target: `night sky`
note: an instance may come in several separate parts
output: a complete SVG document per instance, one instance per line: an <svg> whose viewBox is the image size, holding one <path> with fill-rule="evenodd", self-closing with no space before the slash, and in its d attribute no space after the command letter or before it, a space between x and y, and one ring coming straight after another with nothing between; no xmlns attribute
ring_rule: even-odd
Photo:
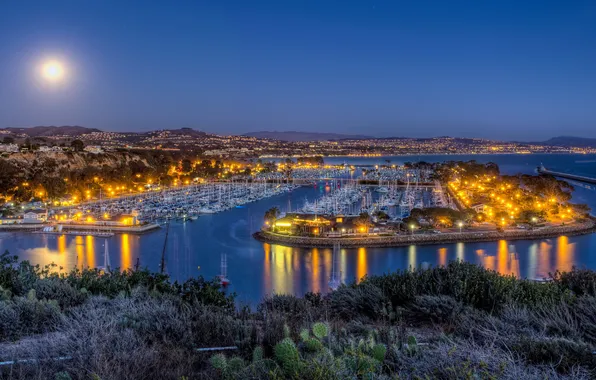
<svg viewBox="0 0 596 380"><path fill-rule="evenodd" d="M242 133L261 130L319 131L386 136L426 137L443 135L537 141L560 135L596 137L596 1L501 0L371 1L329 0L307 1L280 0L270 1L182 1L82 0L62 1L0 0L0 128L45 125L76 125L118 131L129 131L189 127L215 133ZM66 77L59 83L46 84L39 76L39 66L48 58L64 62Z"/></svg>

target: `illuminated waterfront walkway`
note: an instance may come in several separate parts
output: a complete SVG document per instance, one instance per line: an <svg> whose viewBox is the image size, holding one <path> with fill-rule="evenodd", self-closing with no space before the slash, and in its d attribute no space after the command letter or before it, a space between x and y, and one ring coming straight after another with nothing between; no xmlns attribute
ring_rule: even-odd
<svg viewBox="0 0 596 380"><path fill-rule="evenodd" d="M334 237L312 237L277 234L269 231L259 231L252 235L256 239L268 243L294 247L313 248L320 248L331 247L338 242L344 247L394 247L414 245L443 244L461 242L475 242L488 241L542 239L557 237L562 235L569 236L586 234L596 232L596 219L588 219L584 221L571 224L538 228L531 230L506 230L502 232L494 231L463 232L463 233L456 232L437 234L404 234L385 236Z"/></svg>

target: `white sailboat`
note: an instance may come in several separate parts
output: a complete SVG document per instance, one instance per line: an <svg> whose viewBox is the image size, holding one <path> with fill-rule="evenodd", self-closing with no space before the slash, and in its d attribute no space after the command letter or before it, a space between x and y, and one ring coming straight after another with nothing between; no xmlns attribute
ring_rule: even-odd
<svg viewBox="0 0 596 380"><path fill-rule="evenodd" d="M231 283L227 276L227 256L224 252L221 255L221 273L218 277L222 286L227 286Z"/></svg>
<svg viewBox="0 0 596 380"><path fill-rule="evenodd" d="M108 241L109 240L105 239L104 246L104 259L103 266L98 267L99 270L103 270L105 272L109 272L111 264L110 263L109 252L108 245Z"/></svg>
<svg viewBox="0 0 596 380"><path fill-rule="evenodd" d="M342 284L341 279L341 273L339 270L339 264L340 244L335 242L333 249L332 258L332 267L331 276L329 282L329 289L336 290Z"/></svg>

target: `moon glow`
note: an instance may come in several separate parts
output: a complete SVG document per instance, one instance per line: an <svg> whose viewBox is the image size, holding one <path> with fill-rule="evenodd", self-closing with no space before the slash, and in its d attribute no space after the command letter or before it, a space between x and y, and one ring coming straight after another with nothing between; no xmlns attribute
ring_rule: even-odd
<svg viewBox="0 0 596 380"><path fill-rule="evenodd" d="M42 74L43 78L49 81L54 82L60 81L64 76L64 67L61 62L54 60L45 62L42 66Z"/></svg>

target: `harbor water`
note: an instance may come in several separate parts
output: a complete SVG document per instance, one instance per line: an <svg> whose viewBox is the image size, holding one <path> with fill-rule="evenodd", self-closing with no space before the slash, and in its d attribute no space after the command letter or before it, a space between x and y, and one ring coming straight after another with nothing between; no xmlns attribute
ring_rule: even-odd
<svg viewBox="0 0 596 380"><path fill-rule="evenodd" d="M294 210L308 201L312 202L329 192L329 186L320 183L303 187L218 213L200 216L197 220L171 222L166 248L166 272L175 280L181 281L197 275L212 278L220 274L220 258L222 253L227 254L227 275L231 282L229 290L237 293L239 302L254 304L268 294L281 293L301 295L308 291L328 292L332 266L332 249L305 249L266 244L254 240L251 235L262 226L264 212L275 205L282 210ZM463 243L395 248L369 248L341 249L336 263L342 282L356 281L366 275L387 273L394 270L442 265L456 259L468 261L503 273L529 278L541 278L556 270L566 271L576 267L596 269L596 234L531 241L504 241L485 243ZM35 264L45 265L53 262L64 269L103 266L107 243L111 267L132 268L138 265L158 272L166 233L164 228L143 235L120 234L107 238L89 236L47 235L7 232L0 232L0 250L9 252ZM541 163L549 169L592 177L596 177L596 155L421 155L416 156L366 157L332 157L326 159L326 163L336 164L345 163L357 165L394 164L417 161L435 162L474 159L480 162L497 162L503 174L532 173ZM571 181L576 188L572 201L587 204L596 211L596 186Z"/></svg>

